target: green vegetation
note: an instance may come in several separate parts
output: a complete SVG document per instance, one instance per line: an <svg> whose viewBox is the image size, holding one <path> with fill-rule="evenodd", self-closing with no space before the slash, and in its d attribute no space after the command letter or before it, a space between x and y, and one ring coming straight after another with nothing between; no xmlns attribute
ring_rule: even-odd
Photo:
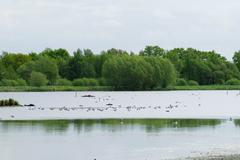
<svg viewBox="0 0 240 160"><path fill-rule="evenodd" d="M199 85L197 81L191 80L189 80L188 83L189 86L198 86Z"/></svg>
<svg viewBox="0 0 240 160"><path fill-rule="evenodd" d="M99 84L99 83L96 79L90 78L80 78L82 79L77 79L73 80L73 85L76 86L98 86Z"/></svg>
<svg viewBox="0 0 240 160"><path fill-rule="evenodd" d="M71 86L72 84L73 83L69 80L65 79L59 79L57 80L55 85L58 86Z"/></svg>
<svg viewBox="0 0 240 160"><path fill-rule="evenodd" d="M230 79L226 81L226 84L229 85L240 85L240 80L239 80L235 78L231 79Z"/></svg>
<svg viewBox="0 0 240 160"><path fill-rule="evenodd" d="M16 101L10 98L11 99L0 100L0 107L11 106L19 106L19 103Z"/></svg>
<svg viewBox="0 0 240 160"><path fill-rule="evenodd" d="M29 82L31 86L36 86L40 87L41 86L45 86L48 82L46 75L45 75L42 73L33 71L30 76Z"/></svg>
<svg viewBox="0 0 240 160"><path fill-rule="evenodd" d="M10 53L4 52L0 57L0 90L12 90L38 90L40 91L54 88L57 90L81 90L84 88L90 91L93 87L98 88L102 88L112 90L158 90L177 89L220 88L224 89L229 88L235 88L239 89L240 81L240 51L234 53L233 62L228 61L222 56L214 51L201 51L190 48L177 48L170 50L165 50L157 46L146 46L146 48L138 53L129 52L116 49L112 49L104 51L99 54L94 54L90 49L78 50L71 55L64 49L46 49L39 53L22 54L20 53Z"/></svg>
<svg viewBox="0 0 240 160"><path fill-rule="evenodd" d="M171 86L166 88L165 90L240 90L240 85L201 85L191 86L187 85L189 86Z"/></svg>
<svg viewBox="0 0 240 160"><path fill-rule="evenodd" d="M177 78L176 81L176 86L187 86L188 85L186 80L182 78Z"/></svg>
<svg viewBox="0 0 240 160"><path fill-rule="evenodd" d="M0 92L22 92L26 91L27 92L36 92L41 91L39 92L52 91L112 91L113 89L112 87L108 86L39 86L41 87L33 86L1 86L0 88Z"/></svg>

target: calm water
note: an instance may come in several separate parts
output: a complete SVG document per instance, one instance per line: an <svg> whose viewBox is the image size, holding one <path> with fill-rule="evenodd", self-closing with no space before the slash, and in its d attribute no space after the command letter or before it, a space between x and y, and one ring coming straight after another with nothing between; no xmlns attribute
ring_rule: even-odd
<svg viewBox="0 0 240 160"><path fill-rule="evenodd" d="M192 119L201 118L207 118L224 119L232 117L238 119L240 118L240 91L167 91L165 92L43 92L13 93L0 93L0 99L9 98L13 98L19 101L22 105L27 104L35 104L36 107L0 108L0 119L5 120L14 120L27 119L31 120L36 119L85 119L116 118L194 118ZM92 95L95 97L81 97L85 95Z"/></svg>
<svg viewBox="0 0 240 160"><path fill-rule="evenodd" d="M98 160L147 160L155 160L193 156L198 156L209 152L217 154L223 154L239 153L240 145L240 120L235 120L231 121L227 120L200 120L154 119L128 119L124 120L112 119L106 120L88 120L54 121L33 121L11 122L0 122L0 159L7 160L54 160L52 159L63 160L69 159L74 160L92 160L95 158Z"/></svg>
<svg viewBox="0 0 240 160"><path fill-rule="evenodd" d="M240 119L240 97L239 91L167 91L165 92L56 92L0 93L0 99L13 98L20 102L20 104L33 104L36 106L30 107L8 107L0 108L0 142L0 160L64 160L68 159L75 160L115 160L150 160L173 159L182 157L206 155L210 152L212 154L225 154L240 153ZM92 95L92 97L82 97L85 95ZM57 119L66 119L57 122Z"/></svg>

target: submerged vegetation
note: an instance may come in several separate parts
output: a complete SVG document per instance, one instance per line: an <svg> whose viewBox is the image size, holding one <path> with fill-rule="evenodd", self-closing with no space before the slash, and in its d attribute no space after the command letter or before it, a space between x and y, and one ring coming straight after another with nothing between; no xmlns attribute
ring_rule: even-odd
<svg viewBox="0 0 240 160"><path fill-rule="evenodd" d="M104 51L99 54L95 54L89 49L75 51L72 56L66 49L46 49L39 53L32 53L28 54L20 53L12 53L4 52L0 58L0 86L0 90L6 90L6 86L11 89L17 89L21 88L24 90L35 90L56 88L56 90L82 90L83 88L90 90L93 88L101 88L109 90L149 90L164 89L185 88L197 88L202 85L207 86L240 85L240 52L236 52L233 58L233 62L228 61L227 59L214 51L201 51L190 48L186 49L182 48L177 48L170 50L165 50L157 46L148 46L138 53L130 53L124 50L112 49Z"/></svg>

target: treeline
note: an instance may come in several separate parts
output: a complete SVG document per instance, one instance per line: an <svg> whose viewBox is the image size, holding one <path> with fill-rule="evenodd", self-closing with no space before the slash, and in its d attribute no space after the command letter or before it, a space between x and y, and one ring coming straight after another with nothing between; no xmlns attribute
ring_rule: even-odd
<svg viewBox="0 0 240 160"><path fill-rule="evenodd" d="M100 54L94 54L90 49L78 50L71 54L65 49L46 49L39 53L32 53L28 54L3 52L0 58L0 85L5 86L23 86L27 85L34 86L55 85L64 86L68 86L72 85L77 86L111 86L119 90L142 90L158 88L164 88L173 85L198 85L227 84L240 84L240 52L236 52L233 58L233 62L228 61L221 55L213 51L201 51L190 48L186 49L182 48L177 48L170 50L165 50L157 46L148 46L138 53L128 52L123 50L113 49L101 52Z"/></svg>

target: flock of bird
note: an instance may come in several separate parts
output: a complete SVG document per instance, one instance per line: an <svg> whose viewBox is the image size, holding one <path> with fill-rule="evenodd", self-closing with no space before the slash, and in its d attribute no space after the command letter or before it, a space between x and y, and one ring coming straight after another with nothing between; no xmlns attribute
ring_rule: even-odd
<svg viewBox="0 0 240 160"><path fill-rule="evenodd" d="M123 105L108 103L113 101L114 100L111 96L97 97L93 95L83 95L80 97L84 98L88 98L95 102L97 106L92 107L81 105L76 106L72 107L68 107L64 106L60 107L44 107L36 106L33 104L26 104L21 106L31 111L37 110L42 111L46 110L55 111L60 111L62 112L77 111L94 112L99 111L97 112L111 111L115 112L119 110L125 109L129 112L133 111L150 110L150 109L155 110L160 110L167 113L172 111L175 109L183 107L187 107L187 105L180 101L176 101L171 104L167 105L149 105L145 106L129 105L125 106ZM189 96L195 97L196 102L196 106L201 107L201 101L200 94L192 93ZM78 97L77 91L74 95L74 97ZM11 119L16 117L14 115L10 115ZM130 98L134 100L134 96ZM239 94L240 96L240 91Z"/></svg>
<svg viewBox="0 0 240 160"><path fill-rule="evenodd" d="M166 112L170 112L175 109L181 107L181 106L186 107L186 105L183 105L182 102L178 101L175 101L175 103L164 106L158 105L154 106L150 105L146 106L128 105L127 106L119 105L120 104L116 105L107 102L114 100L111 96L101 97L103 98L97 98L93 95L84 95L80 97L87 98L91 98L97 103L101 102L101 106L97 107L91 107L80 105L73 107L65 107L67 106L59 107L38 107L33 104L25 105L24 106L25 108L26 106L28 110L32 111L37 110L41 110L41 111L45 110L56 111L76 111L80 110L88 112L93 112L97 111L101 112L106 111L113 111L115 112L121 109L125 109L129 112L133 111L150 110L150 109L155 110L163 110ZM77 97L77 95L75 92L75 97ZM134 99L133 96L132 99Z"/></svg>
<svg viewBox="0 0 240 160"><path fill-rule="evenodd" d="M126 105L126 106L118 104L113 104L114 100L111 96L97 97L93 95L84 95L80 96L83 98L87 98L96 104L98 104L93 107L92 107L84 105L80 105L72 107L67 106L55 107L45 107L37 106L34 104L26 104L21 106L23 107L30 111L42 111L47 110L51 111L70 112L74 111L93 112L98 112L111 111L115 112L120 110L123 111L124 109L128 112L133 112L147 110L151 110L162 111L168 113L178 108L184 107L184 108L188 106L184 104L184 103L180 101L176 101L168 105L148 105L144 106L130 105ZM191 93L190 96L193 96L200 100L200 94ZM77 91L75 94L74 92L74 97L78 97ZM134 95L130 98L134 101ZM15 116L11 114L11 118L15 118ZM197 106L201 107L201 103L200 104L199 102Z"/></svg>

